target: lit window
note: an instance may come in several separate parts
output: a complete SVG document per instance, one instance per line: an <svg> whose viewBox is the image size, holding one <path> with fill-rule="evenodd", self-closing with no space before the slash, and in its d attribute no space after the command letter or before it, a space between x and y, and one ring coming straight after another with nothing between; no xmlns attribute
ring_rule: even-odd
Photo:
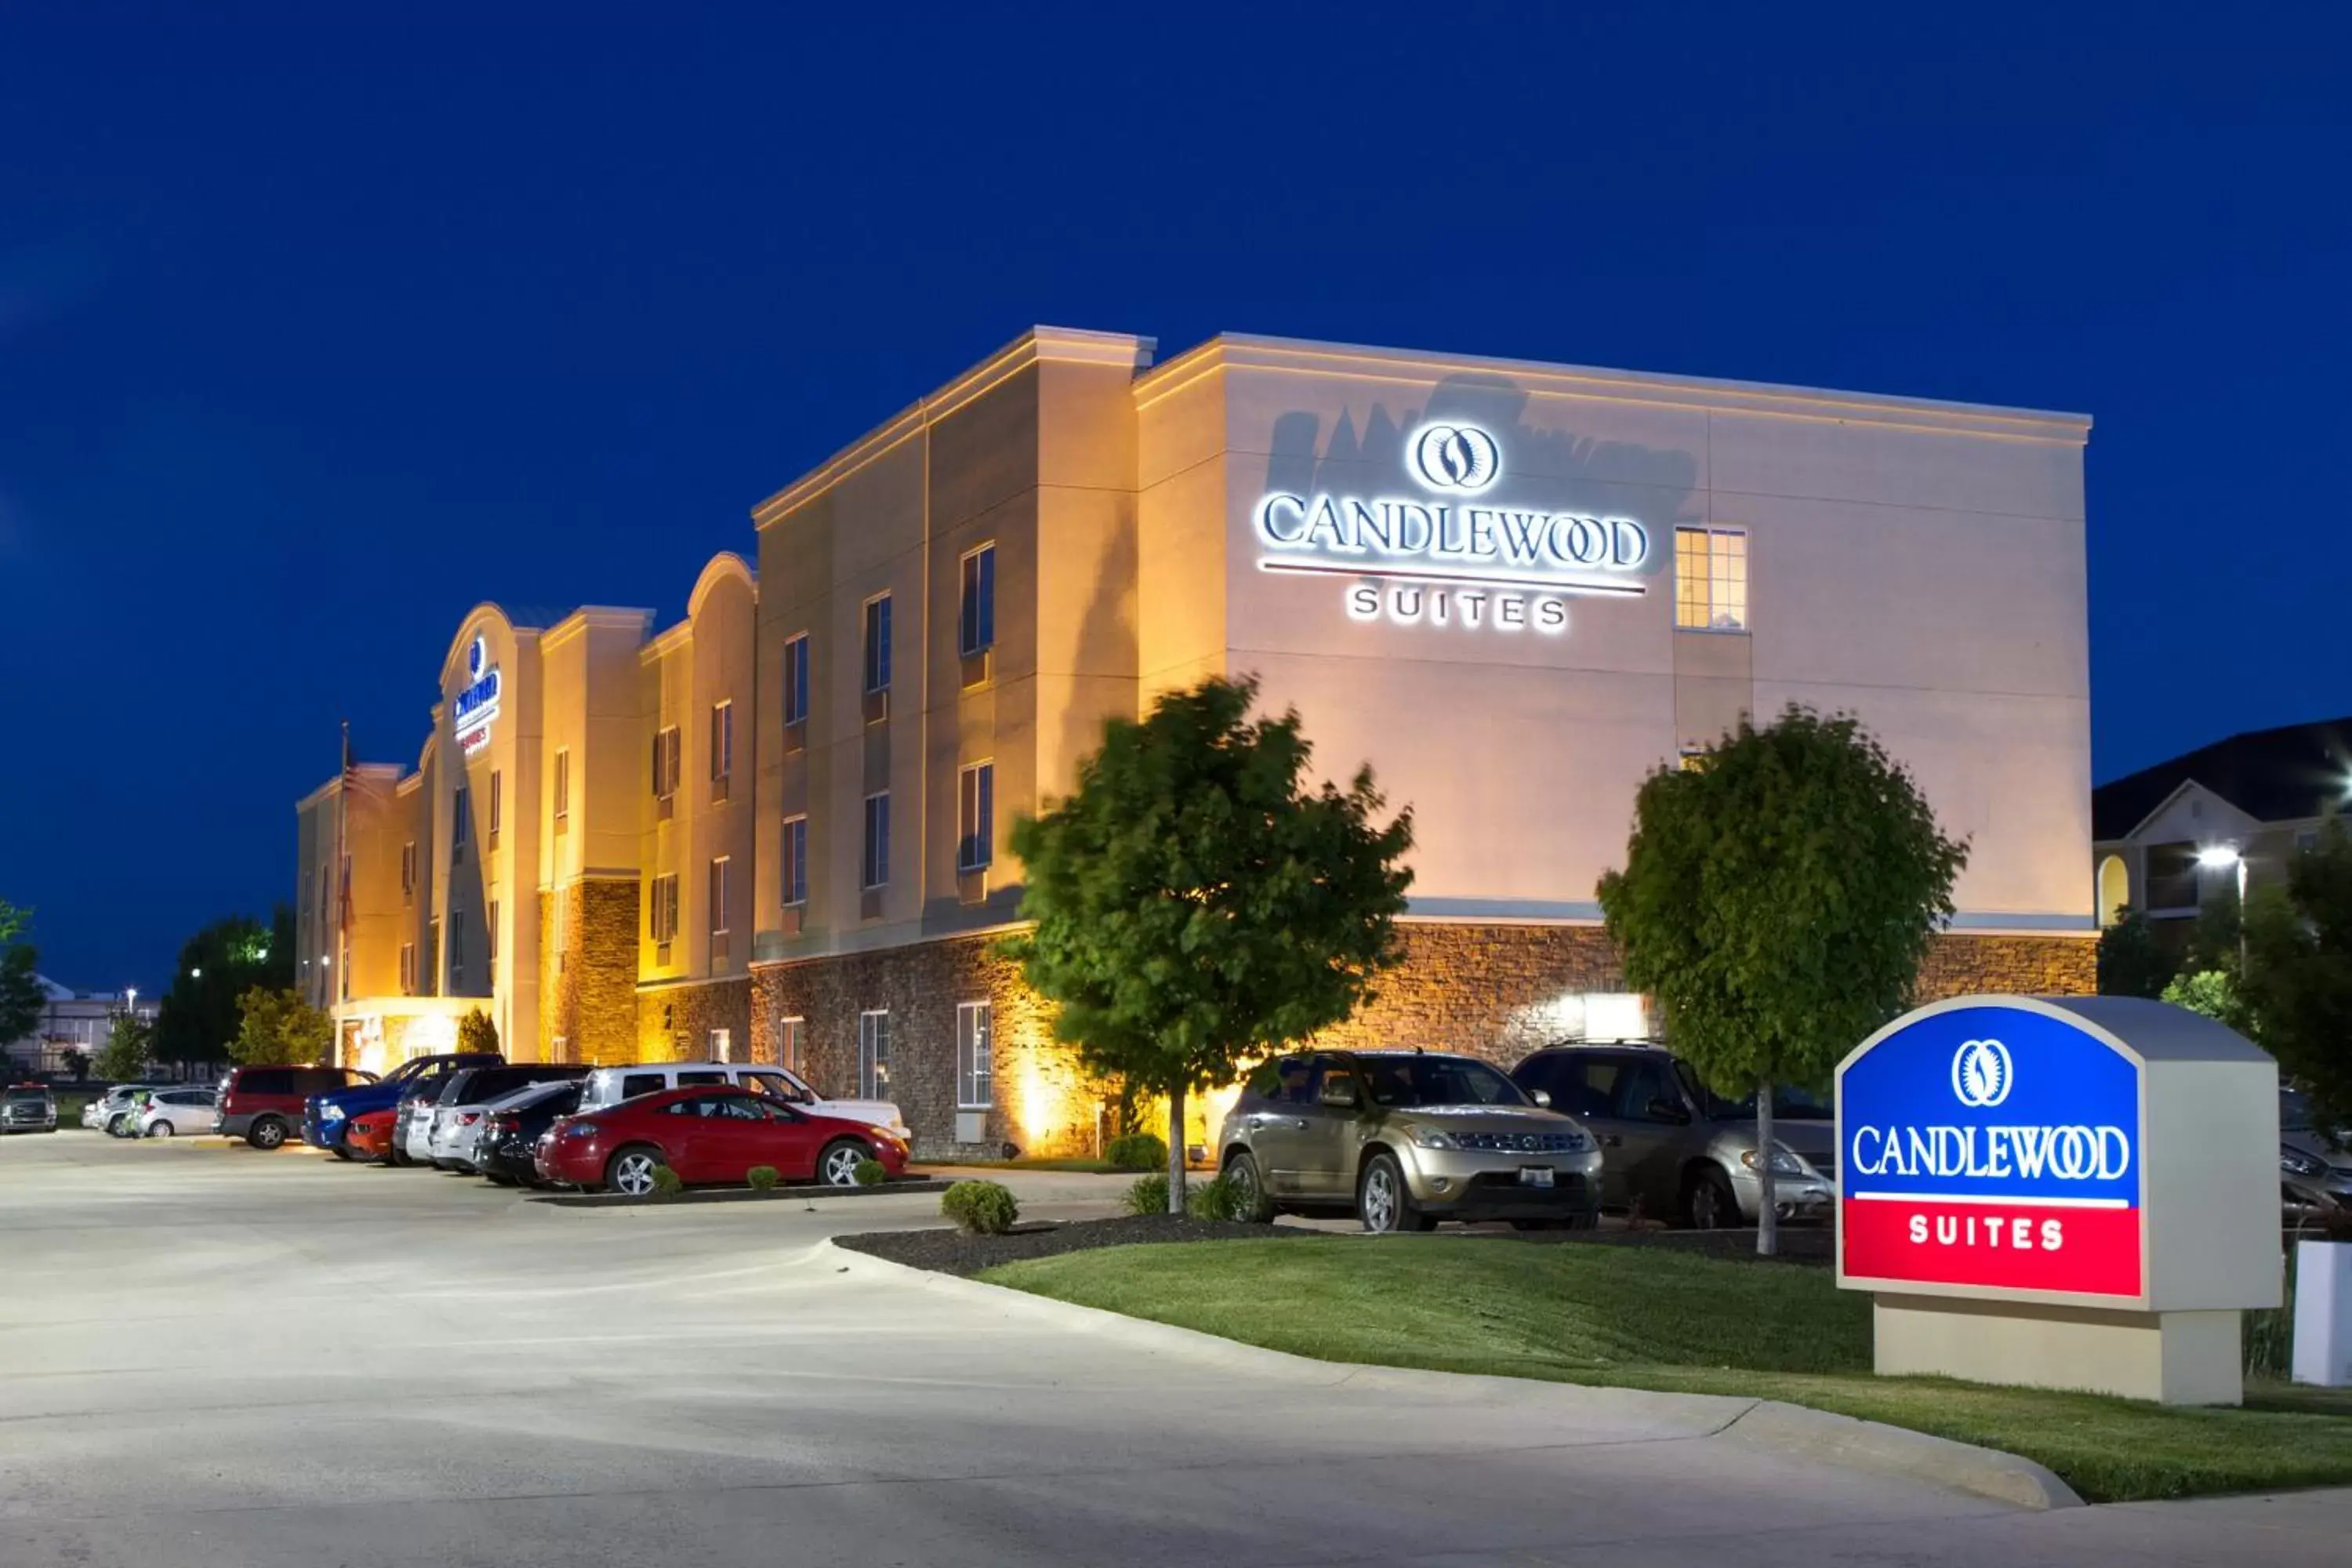
<svg viewBox="0 0 2352 1568"><path fill-rule="evenodd" d="M709 1030L709 1059L723 1063L731 1063L733 1059L731 1050L731 1029L727 1027L714 1027Z"/></svg>
<svg viewBox="0 0 2352 1568"><path fill-rule="evenodd" d="M718 857L709 861L708 886L709 906L709 916L710 935L722 936L729 932L728 918L730 867L730 857Z"/></svg>
<svg viewBox="0 0 2352 1568"><path fill-rule="evenodd" d="M807 818L803 816L787 818L782 825L781 854L782 903L787 907L803 905L807 901Z"/></svg>
<svg viewBox="0 0 2352 1568"><path fill-rule="evenodd" d="M809 712L810 648L807 634L801 634L789 638L784 645L782 713L782 721L788 725L805 722Z"/></svg>
<svg viewBox="0 0 2352 1568"><path fill-rule="evenodd" d="M967 871L987 868L992 860L992 763L982 763L961 769L959 783L959 826L958 869Z"/></svg>
<svg viewBox="0 0 2352 1568"><path fill-rule="evenodd" d="M399 978L403 995L415 994L416 984L415 960L416 951L414 943L402 943L399 948Z"/></svg>
<svg viewBox="0 0 2352 1568"><path fill-rule="evenodd" d="M889 879L889 795L885 792L866 797L865 806L863 851L861 864L863 887L869 889L884 886Z"/></svg>
<svg viewBox="0 0 2352 1568"><path fill-rule="evenodd" d="M869 1010L859 1014L859 1092L861 1098L877 1099L887 1097L890 1087L889 1053L889 1017L887 1010Z"/></svg>
<svg viewBox="0 0 2352 1568"><path fill-rule="evenodd" d="M1748 631L1748 534L1742 530L1688 527L1675 529L1676 590L1676 626L1683 628L1724 631Z"/></svg>
<svg viewBox="0 0 2352 1568"><path fill-rule="evenodd" d="M677 936L678 920L677 879L675 873L655 877L652 883L648 911L649 933L657 943L667 943Z"/></svg>
<svg viewBox="0 0 2352 1568"><path fill-rule="evenodd" d="M785 1017L780 1021L779 1033L780 1063L787 1070L803 1077L803 1036L804 1021L801 1016Z"/></svg>
<svg viewBox="0 0 2352 1568"><path fill-rule="evenodd" d="M862 635L864 689L868 693L886 691L891 684L892 599L887 593L866 602L864 608Z"/></svg>
<svg viewBox="0 0 2352 1568"><path fill-rule="evenodd" d="M958 1101L960 1109L984 1109L992 1105L992 1009L988 1002L960 1003L957 1013L957 1054Z"/></svg>
<svg viewBox="0 0 2352 1568"><path fill-rule="evenodd" d="M994 547L992 543L964 555L961 562L960 623L960 653L969 656L991 647L994 639Z"/></svg>

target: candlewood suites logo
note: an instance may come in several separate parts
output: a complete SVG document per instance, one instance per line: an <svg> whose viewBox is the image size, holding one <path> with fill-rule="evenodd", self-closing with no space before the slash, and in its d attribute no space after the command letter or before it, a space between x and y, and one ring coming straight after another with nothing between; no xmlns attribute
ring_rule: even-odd
<svg viewBox="0 0 2352 1568"><path fill-rule="evenodd" d="M1430 424L1416 433L1408 445L1412 466L1422 481L1432 489L1473 494L1487 489L1501 474L1499 452L1494 437L1483 428L1468 425Z"/></svg>

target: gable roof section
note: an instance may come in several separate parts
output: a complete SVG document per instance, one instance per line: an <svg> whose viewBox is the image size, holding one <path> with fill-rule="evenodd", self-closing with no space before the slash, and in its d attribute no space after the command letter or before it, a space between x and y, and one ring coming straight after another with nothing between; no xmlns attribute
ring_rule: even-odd
<svg viewBox="0 0 2352 1568"><path fill-rule="evenodd" d="M2347 804L2347 785L2352 785L2352 716L2339 718L2241 733L2096 787L2093 795L2095 840L2105 842L2126 837L2191 780L2265 824L2314 817Z"/></svg>

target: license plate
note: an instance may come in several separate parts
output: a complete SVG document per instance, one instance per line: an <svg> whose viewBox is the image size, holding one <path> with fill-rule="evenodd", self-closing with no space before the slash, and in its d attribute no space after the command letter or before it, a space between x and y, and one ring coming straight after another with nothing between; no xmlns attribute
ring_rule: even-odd
<svg viewBox="0 0 2352 1568"><path fill-rule="evenodd" d="M1520 1184L1539 1188L1551 1188L1554 1184L1555 1173L1551 1167L1533 1166L1522 1166L1518 1173Z"/></svg>

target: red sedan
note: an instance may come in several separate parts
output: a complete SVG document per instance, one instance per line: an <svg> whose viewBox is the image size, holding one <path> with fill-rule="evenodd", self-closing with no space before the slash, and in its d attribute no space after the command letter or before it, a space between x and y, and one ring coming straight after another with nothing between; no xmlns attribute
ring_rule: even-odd
<svg viewBox="0 0 2352 1568"><path fill-rule="evenodd" d="M364 1112L350 1121L345 1132L345 1143L353 1157L369 1162L383 1162L389 1152L396 1118L396 1109L387 1108L378 1110Z"/></svg>
<svg viewBox="0 0 2352 1568"><path fill-rule="evenodd" d="M875 1159L894 1177L904 1173L908 1146L887 1128L858 1121L814 1114L797 1106L731 1087L670 1089L556 1121L537 1147L534 1163L541 1178L584 1189L604 1188L638 1198L653 1194L655 1168L667 1165L687 1184L742 1184L752 1168L772 1165L783 1180L853 1186L860 1162Z"/></svg>

